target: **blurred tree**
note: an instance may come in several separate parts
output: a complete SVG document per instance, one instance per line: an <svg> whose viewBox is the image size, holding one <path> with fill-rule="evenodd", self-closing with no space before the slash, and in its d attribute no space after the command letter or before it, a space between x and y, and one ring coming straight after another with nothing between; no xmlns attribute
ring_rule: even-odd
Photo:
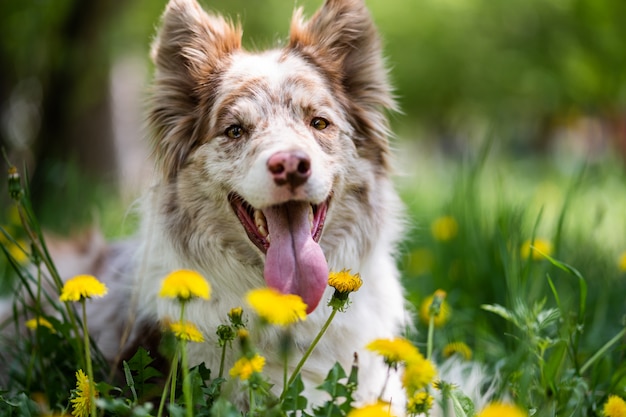
<svg viewBox="0 0 626 417"><path fill-rule="evenodd" d="M626 0L365 0L382 32L395 86L404 114L393 117L398 132L411 139L428 136L441 140L452 137L457 144L477 135L487 125L523 142L541 144L558 126L589 114L602 120L613 139L621 139L626 150ZM139 54L147 60L149 45L166 0L5 0L0 3L0 144L22 159L30 157L30 165L36 167L34 185L39 197L59 196L71 160L88 176L115 179L108 75L112 64L120 54ZM283 0L200 0L206 9L224 13L244 24L244 45L252 49L273 46L286 39L294 3ZM309 16L323 0L298 0Z"/></svg>
<svg viewBox="0 0 626 417"><path fill-rule="evenodd" d="M31 185L35 201L58 197L69 174L68 167L75 164L79 171L94 179L108 178L114 171L114 155L108 87L110 60L106 35L111 23L122 10L123 1L99 0L82 1L78 0L30 1L8 0L0 4L0 25L3 29L0 37L1 77L0 101L3 115L1 135L2 145L30 160L34 173Z"/></svg>
<svg viewBox="0 0 626 417"><path fill-rule="evenodd" d="M487 123L510 133L523 132L523 140L528 142L543 136L542 132L573 114L594 115L609 119L623 118L626 110L626 2L621 0L394 0L370 0L370 4L383 32L404 114L400 121L409 125L419 123L438 133L453 130L469 133L476 123Z"/></svg>

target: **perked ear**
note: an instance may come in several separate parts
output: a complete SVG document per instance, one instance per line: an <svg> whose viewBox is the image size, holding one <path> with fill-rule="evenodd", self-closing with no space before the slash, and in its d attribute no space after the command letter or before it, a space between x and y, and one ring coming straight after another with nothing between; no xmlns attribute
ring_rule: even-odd
<svg viewBox="0 0 626 417"><path fill-rule="evenodd" d="M339 86L346 96L345 105L352 123L363 142L355 141L363 156L387 166L388 145L387 138L389 132L387 119L382 109L397 109L392 95L381 47L381 42L376 28L363 0L326 0L320 10L308 21L303 20L301 10L297 10L292 21L289 47L304 56L320 68L326 75L334 86Z"/></svg>
<svg viewBox="0 0 626 417"><path fill-rule="evenodd" d="M162 17L161 27L153 44L151 56L156 68L152 89L152 100L150 106L149 122L152 132L152 142L157 161L165 178L170 178L176 175L190 152L202 139L200 120L201 108L211 104L213 87L219 82L218 71L227 62L229 54L241 48L241 28L233 26L220 17L208 15L195 0L170 0Z"/></svg>

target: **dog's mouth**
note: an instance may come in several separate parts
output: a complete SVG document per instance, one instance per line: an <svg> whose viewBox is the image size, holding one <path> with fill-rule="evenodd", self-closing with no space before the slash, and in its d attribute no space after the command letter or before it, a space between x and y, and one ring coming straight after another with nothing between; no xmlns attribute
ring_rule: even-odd
<svg viewBox="0 0 626 417"><path fill-rule="evenodd" d="M267 285L284 293L298 294L307 305L307 313L312 312L317 306L327 285L328 269L326 260L319 244L325 221L330 198L319 204L300 201L292 201L266 208L262 210L254 208L239 195L232 192L229 196L229 201L250 240L254 244L266 255L264 277Z"/></svg>

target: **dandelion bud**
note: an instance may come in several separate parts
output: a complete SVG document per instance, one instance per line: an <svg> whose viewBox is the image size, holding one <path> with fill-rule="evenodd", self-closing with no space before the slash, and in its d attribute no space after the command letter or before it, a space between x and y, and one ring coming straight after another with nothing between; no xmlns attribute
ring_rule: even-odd
<svg viewBox="0 0 626 417"><path fill-rule="evenodd" d="M437 290L434 294L432 302L430 306L429 311L430 315L434 316L435 317L439 316L443 302L445 299L446 295L447 295L445 291L441 290Z"/></svg>
<svg viewBox="0 0 626 417"><path fill-rule="evenodd" d="M243 311L242 307L235 307L230 310L228 314L229 319L232 325L236 328L240 328L245 327L245 325L243 321Z"/></svg>
<svg viewBox="0 0 626 417"><path fill-rule="evenodd" d="M8 172L8 187L10 196L13 200L18 201L20 200L24 193L21 183L21 179L20 175L15 166L10 166Z"/></svg>
<svg viewBox="0 0 626 417"><path fill-rule="evenodd" d="M216 332L218 336L218 342L220 347L224 346L228 343L235 339L236 335L234 330L231 326L225 325L219 325Z"/></svg>

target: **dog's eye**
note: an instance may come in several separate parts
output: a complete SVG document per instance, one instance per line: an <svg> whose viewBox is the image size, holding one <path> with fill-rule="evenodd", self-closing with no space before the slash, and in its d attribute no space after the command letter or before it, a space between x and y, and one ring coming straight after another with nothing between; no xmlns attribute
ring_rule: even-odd
<svg viewBox="0 0 626 417"><path fill-rule="evenodd" d="M323 130L327 128L330 124L331 123L327 120L323 118L319 117L314 117L316 118L313 118L310 124L311 126L317 130Z"/></svg>
<svg viewBox="0 0 626 417"><path fill-rule="evenodd" d="M232 139L237 139L242 137L244 133L244 130L242 126L238 125L231 125L225 130L224 134L228 137Z"/></svg>

